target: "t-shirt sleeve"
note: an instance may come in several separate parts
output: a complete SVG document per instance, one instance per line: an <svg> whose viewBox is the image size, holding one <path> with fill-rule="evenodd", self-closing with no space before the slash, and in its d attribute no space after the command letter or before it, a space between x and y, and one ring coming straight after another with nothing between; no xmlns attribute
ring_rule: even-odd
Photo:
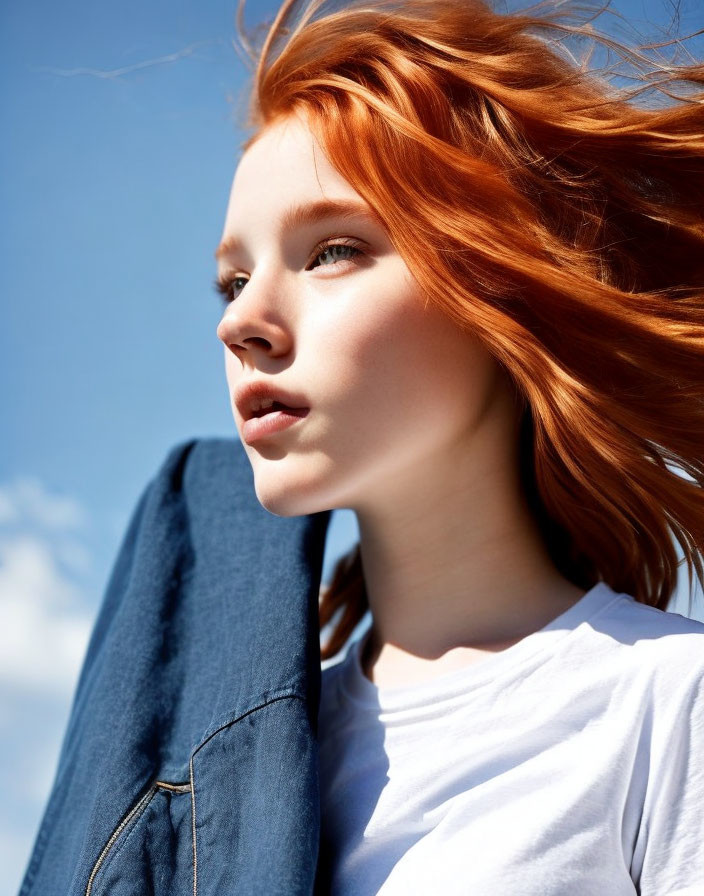
<svg viewBox="0 0 704 896"><path fill-rule="evenodd" d="M649 781L633 858L632 875L641 896L704 896L704 685L703 656L695 663L699 670L682 683L660 704L659 721L654 730ZM697 646L704 654L704 636L696 636Z"/></svg>

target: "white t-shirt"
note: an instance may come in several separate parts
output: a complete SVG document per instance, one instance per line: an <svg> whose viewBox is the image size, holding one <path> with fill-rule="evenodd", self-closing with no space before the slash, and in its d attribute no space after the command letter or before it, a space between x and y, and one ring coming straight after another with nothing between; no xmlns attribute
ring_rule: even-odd
<svg viewBox="0 0 704 896"><path fill-rule="evenodd" d="M331 866L330 896L435 894L458 896L692 896L704 894L704 624L670 612L650 608L600 582L554 621L503 651L418 686L379 690L361 671L359 639L351 645L344 660L323 670L320 722L322 848Z"/></svg>

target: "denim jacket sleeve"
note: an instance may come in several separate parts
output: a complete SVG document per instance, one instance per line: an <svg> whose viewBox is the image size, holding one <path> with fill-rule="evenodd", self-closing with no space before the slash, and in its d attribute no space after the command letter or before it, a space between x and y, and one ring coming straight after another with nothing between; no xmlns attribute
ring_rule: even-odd
<svg viewBox="0 0 704 896"><path fill-rule="evenodd" d="M103 597L79 677L51 791L19 896L177 896L228 896L232 894L313 894L319 845L319 804L316 736L320 681L317 602L328 513L282 519L262 509L255 496L250 465L239 441L200 438L176 446L144 490L131 517Z"/></svg>

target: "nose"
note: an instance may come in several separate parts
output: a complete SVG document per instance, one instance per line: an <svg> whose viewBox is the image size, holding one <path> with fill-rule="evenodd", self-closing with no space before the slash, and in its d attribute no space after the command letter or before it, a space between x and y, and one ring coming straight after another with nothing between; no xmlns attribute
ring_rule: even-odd
<svg viewBox="0 0 704 896"><path fill-rule="evenodd" d="M281 318L271 301L267 302L261 294L255 296L253 291L247 294L252 285L250 281L245 290L228 305L216 331L217 336L230 351L244 364L247 357L255 361L257 353L267 357L279 357L286 354L291 348L292 336L290 329Z"/></svg>

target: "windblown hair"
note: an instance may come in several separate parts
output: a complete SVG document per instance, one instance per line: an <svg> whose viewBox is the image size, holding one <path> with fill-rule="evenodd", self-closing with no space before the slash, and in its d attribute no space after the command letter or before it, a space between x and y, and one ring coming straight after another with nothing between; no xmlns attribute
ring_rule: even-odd
<svg viewBox="0 0 704 896"><path fill-rule="evenodd" d="M376 212L428 300L477 337L509 374L520 408L521 482L555 567L572 583L586 590L601 580L645 603L665 610L675 589L680 562L703 581L704 497L704 64L664 64L646 48L630 49L598 33L588 21L571 25L563 4L500 15L482 0L353 0L341 9L324 0L313 0L300 12L295 0L284 1L258 50L242 30L243 0L239 0L239 37L255 67L247 126L256 130L243 146L245 150L267 126L295 113L303 114L331 162ZM341 648L367 608L359 545L339 561L320 605L321 627L339 618L321 655L329 658ZM635 87L616 87L615 78L575 61L565 42L588 41L628 65ZM685 555L678 561L675 539Z"/></svg>

